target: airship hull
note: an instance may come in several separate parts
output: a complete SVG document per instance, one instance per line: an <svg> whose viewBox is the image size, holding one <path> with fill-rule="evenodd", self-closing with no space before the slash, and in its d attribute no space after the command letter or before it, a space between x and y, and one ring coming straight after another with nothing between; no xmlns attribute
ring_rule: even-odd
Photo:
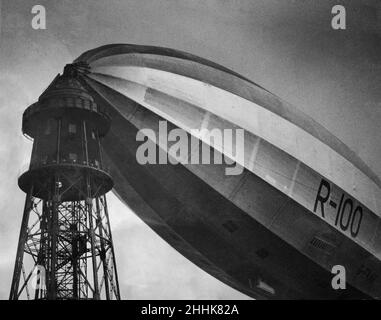
<svg viewBox="0 0 381 320"><path fill-rule="evenodd" d="M188 75L192 82L179 77L167 82L172 76L157 73L154 68L172 72L161 59L173 51L160 52L155 68L144 63L138 51L147 49L132 48L133 67L140 66L141 70L114 69L126 62L115 47L109 55L116 54L116 61L100 63L103 54L87 53L78 59L93 63L93 73L84 75L84 84L98 103L109 108L113 120L110 132L103 143L104 155L110 166L115 185L115 193L146 223L178 251L207 272L233 287L255 298L286 299L339 299L376 298L380 296L379 253L378 202L368 201L366 189L376 195L378 179L367 173L368 169L343 145L317 126L272 98L265 90L250 82L251 92L242 88L231 97L224 94L232 89L226 79L219 86L220 91L209 92L211 99L207 100L194 80L208 79L206 91L219 79L188 66L176 64L176 74ZM161 121L166 121L169 130L180 129L185 131L189 148L192 135L188 128L245 128L245 155L241 162L242 174L226 175L226 165L193 163L186 161L176 164L140 164L137 159L137 152L142 143L137 138L139 131L148 129L159 135ZM336 265L342 265L346 267L347 290L335 290L332 285L332 267ZM309 139L316 157L322 159L323 150L329 150L329 166L315 164L305 141L298 143L300 137ZM348 172L358 177L371 176L368 180L356 179L356 193L344 178ZM297 143L292 145L293 138L276 137L276 129L269 130L274 124L295 138ZM154 141L157 154L167 153L168 158L174 157L158 141ZM224 153L220 146L213 145L213 153ZM246 80L231 73L237 83ZM248 120L253 112L256 116L257 123ZM328 172L341 164L342 171ZM212 103L218 99L222 104L217 107ZM199 136L201 146L207 143ZM251 100L255 100L255 104L246 104ZM238 95L244 100L235 100ZM224 106L226 99L231 104ZM150 48L149 55L156 50Z"/></svg>

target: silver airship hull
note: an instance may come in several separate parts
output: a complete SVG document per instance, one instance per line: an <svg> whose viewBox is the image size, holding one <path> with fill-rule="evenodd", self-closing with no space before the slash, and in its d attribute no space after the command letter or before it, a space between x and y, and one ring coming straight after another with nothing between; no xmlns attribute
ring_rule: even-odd
<svg viewBox="0 0 381 320"><path fill-rule="evenodd" d="M148 225L179 252L207 272L231 286L255 298L282 299L351 299L376 298L381 297L379 203L380 181L361 160L336 138L312 120L252 82L224 68L199 58L168 49L127 45L115 45L93 49L76 60L89 64L90 68L81 75L81 80L99 105L107 107L112 117L111 131L103 141L104 154L115 183L114 192ZM242 166L242 174L226 175L227 164L196 164L189 161L195 149L191 147L192 129L244 129L244 156L240 159L229 153L232 161ZM188 149L188 157L178 164L139 164L136 154L143 141L137 141L138 132L149 129L158 136L161 121L165 121L168 130L179 128L186 132L186 141L181 141ZM333 275L331 271L334 265L342 265L346 268L347 290L333 290L331 283ZM177 141L154 141L157 155L176 156L167 151ZM213 153L226 155L222 145L212 145ZM208 144L203 136L198 136L200 146Z"/></svg>

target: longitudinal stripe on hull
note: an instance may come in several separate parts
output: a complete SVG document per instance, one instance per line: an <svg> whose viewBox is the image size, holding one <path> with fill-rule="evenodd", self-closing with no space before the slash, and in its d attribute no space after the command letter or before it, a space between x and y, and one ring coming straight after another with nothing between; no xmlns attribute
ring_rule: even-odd
<svg viewBox="0 0 381 320"><path fill-rule="evenodd" d="M253 133L285 151L332 181L361 202L371 210L381 217L381 188L343 155L339 153L328 144L324 143L304 129L265 108L258 104L202 82L185 77L154 69L131 67L116 67L110 66L95 68L94 72L99 71L103 74L92 74L91 77L119 91L165 117L175 118L179 112L176 109L175 100L177 105L194 105L229 121L242 128ZM148 101L150 93L155 96ZM334 142L333 135L330 139ZM162 113L166 111L166 117ZM167 98L162 97L167 94ZM159 105L161 99L163 103Z"/></svg>
<svg viewBox="0 0 381 320"><path fill-rule="evenodd" d="M249 132L245 133L244 160L241 164L257 175L307 208L312 214L316 214L322 219L379 258L381 254L381 244L379 240L381 236L379 218L365 206L343 191L333 183L325 180L328 184L321 185L323 177L298 160L290 156L285 152L273 146L264 140ZM239 128L230 122L210 114L196 106L163 94L152 89L146 89L142 86L116 79L113 82L106 76L108 86L117 89L130 98L168 120L172 122L177 126L188 131L203 126L209 130L217 128L222 130L228 128L234 129ZM267 215L256 217L263 225L268 225L271 220ZM131 115L130 110L125 108L121 105L119 111L127 117ZM330 188L329 196L323 204L318 197L326 196L326 188ZM347 222L349 209L356 213ZM213 147L223 153L221 144ZM209 119L205 125L204 118L208 115ZM104 79L96 75L91 78ZM252 156L255 149L255 157Z"/></svg>
<svg viewBox="0 0 381 320"><path fill-rule="evenodd" d="M323 127L301 112L280 99L252 81L236 73L229 69L203 58L184 52L168 48L127 44L114 44L103 46L87 51L74 61L84 61L95 66L136 65L163 70L197 79L236 94L242 97L255 102L258 99L268 109L293 123L298 125L311 134L329 145L350 161L354 163L381 187L381 181L359 157L344 144Z"/></svg>
<svg viewBox="0 0 381 320"><path fill-rule="evenodd" d="M344 144L323 127L297 109L278 98L253 82L230 70L207 60L179 51L165 48L145 46L140 46L124 44L125 45L115 45L100 47L94 50L87 52L76 60L90 61L95 71L98 67L107 66L138 66L167 71L171 73L185 76L191 78L196 79L235 94L253 102L258 102L261 106L304 129L306 131L329 146L351 162L366 174L377 184L381 187L381 181L363 161L352 151Z"/></svg>
<svg viewBox="0 0 381 320"><path fill-rule="evenodd" d="M258 221L291 245L327 270L335 263L341 263L349 266L348 271L348 280L369 294L376 295L375 288L381 287L378 283L381 277L370 282L358 274L362 269L367 268L373 273L378 274L378 268L379 260L365 251L350 240L338 235L332 228L316 221L317 217L288 202L286 195L270 196L274 193L270 187L266 187L267 182L258 183L258 178L253 179L253 174L247 171L243 176L227 177L223 174L223 167L219 165L215 166L211 165L186 165L187 169L219 193L253 218ZM160 118L144 108L130 102L125 98L120 101L113 100L112 105L122 114L127 123L134 125L137 129L149 127L154 130L158 130L158 122ZM328 247L323 252L312 247L317 242ZM235 188L242 180L246 180L232 197L231 188ZM97 92L102 92L101 87L92 81L92 86L96 88ZM351 256L347 256L347 252L352 252ZM213 182L212 177L217 178ZM186 201L183 197L181 201Z"/></svg>
<svg viewBox="0 0 381 320"><path fill-rule="evenodd" d="M136 162L135 155L139 143L134 140L138 129L132 122L136 116L147 125L157 125L159 117L130 101L128 107L135 111L129 120L117 113L113 113L113 124L110 138L105 144L105 148L119 172L116 176L116 188L122 192L126 181L133 186L147 204L177 233L190 245L209 258L210 262L226 271L236 282L235 287L239 289L246 286L246 292L252 291L251 295L256 297L262 293L256 287L257 280L261 279L275 288L276 298L340 298L341 294L330 287L331 274L319 266L257 222L249 215L235 206L198 177L182 166L164 165L155 165L141 166ZM353 250L365 261L370 255L352 242L343 240L349 250ZM365 298L349 285L346 298ZM160 234L162 232L150 218L144 221ZM238 229L232 232L226 229L229 222L237 225ZM203 268L221 280L226 281L208 267L203 265ZM269 196L282 193L269 186ZM322 222L314 216L317 229ZM200 265L197 257L193 255L194 262ZM255 288L250 288L250 278ZM181 251L185 256L189 257L189 253ZM138 207L136 213L141 216ZM296 205L295 210L302 209Z"/></svg>
<svg viewBox="0 0 381 320"><path fill-rule="evenodd" d="M330 285L332 264L342 264L346 267L348 283L357 289L349 288L349 298L361 297L356 289L376 298L380 297L381 278L379 274L381 233L379 218L381 214L381 181L359 157L336 137L305 114L249 80L217 64L186 53L164 48L118 44L96 48L85 53L75 61L89 62L90 70L81 69L82 78L98 97L97 103L109 105L115 118L105 147L116 172L116 188L127 202L132 200L127 196L125 186L129 185L146 205L156 212L147 219L146 211L137 206L135 212L171 244L175 244L179 251L213 275L235 287L259 296L261 291L257 284L263 282L267 288L273 288L273 298L340 298L340 292L334 292ZM226 176L222 165L139 165L135 157L139 143L135 139L137 130L151 128L157 136L160 120L167 120L170 129L181 128L189 133L191 129L242 128L246 130L244 149L248 151L241 162L246 169L241 176ZM224 152L221 145L214 145L214 152ZM164 146L159 142L155 146L163 155ZM210 144L203 135L195 135L205 143Z"/></svg>

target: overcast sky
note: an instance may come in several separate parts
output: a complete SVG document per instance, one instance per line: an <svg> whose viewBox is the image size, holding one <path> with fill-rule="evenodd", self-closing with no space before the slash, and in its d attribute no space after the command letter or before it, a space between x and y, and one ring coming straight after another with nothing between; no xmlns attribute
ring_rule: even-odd
<svg viewBox="0 0 381 320"><path fill-rule="evenodd" d="M25 194L17 188L17 177L23 164L29 160L31 145L21 134L21 118L23 110L37 99L56 74L62 71L64 65L71 62L84 51L107 43L131 43L164 46L186 51L219 63L249 78L309 114L349 146L381 177L381 0L343 0L339 1L321 0L195 0L191 1L161 0L127 0L87 1L62 0L56 1L0 0L0 251L0 299L8 297ZM228 287L201 270L170 247L113 196L108 196L123 299L208 298L240 299L246 296ZM347 30L333 30L331 26L331 8L336 3L344 4L347 12ZM33 30L31 26L31 9L37 3L46 7L47 30Z"/></svg>

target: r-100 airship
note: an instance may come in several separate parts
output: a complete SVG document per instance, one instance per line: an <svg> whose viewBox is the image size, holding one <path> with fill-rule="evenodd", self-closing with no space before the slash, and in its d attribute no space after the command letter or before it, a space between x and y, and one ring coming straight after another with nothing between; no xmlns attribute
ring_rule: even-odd
<svg viewBox="0 0 381 320"><path fill-rule="evenodd" d="M166 48L115 43L85 52L70 65L77 71L76 82L90 93L97 105L107 109L112 119L110 131L103 141L103 156L109 165L114 182L114 192L127 205L153 230L185 257L216 278L250 296L259 299L365 299L381 297L381 181L363 161L340 140L304 113L248 79L222 66L190 54ZM334 265L345 268L346 289L336 289L332 282Z"/></svg>

